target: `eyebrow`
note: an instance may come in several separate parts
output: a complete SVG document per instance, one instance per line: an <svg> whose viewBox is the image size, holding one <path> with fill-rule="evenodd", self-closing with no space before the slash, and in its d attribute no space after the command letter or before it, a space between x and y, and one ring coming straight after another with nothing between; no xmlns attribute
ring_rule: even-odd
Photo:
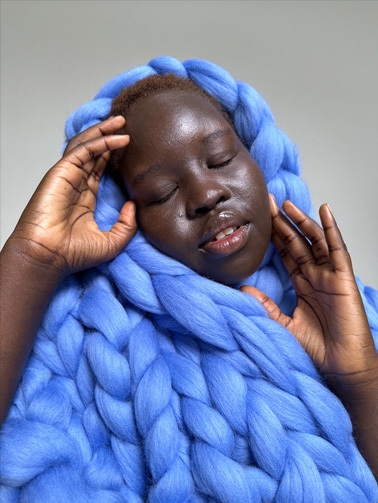
<svg viewBox="0 0 378 503"><path fill-rule="evenodd" d="M202 139L202 143L209 143L216 140L216 139L228 136L233 133L228 129L220 129L210 134Z"/></svg>
<svg viewBox="0 0 378 503"><path fill-rule="evenodd" d="M150 165L147 169L140 173L136 175L134 179L132 180L132 184L137 185L150 176L152 176L158 172L161 168L161 166L157 163L153 163L155 164Z"/></svg>

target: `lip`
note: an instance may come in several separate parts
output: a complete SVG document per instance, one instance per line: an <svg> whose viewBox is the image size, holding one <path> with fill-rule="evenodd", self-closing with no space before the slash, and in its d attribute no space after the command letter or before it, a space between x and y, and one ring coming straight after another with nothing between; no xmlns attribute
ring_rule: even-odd
<svg viewBox="0 0 378 503"><path fill-rule="evenodd" d="M200 244L199 249L204 252L221 257L225 257L234 253L241 249L244 245L248 237L249 231L249 223L244 218L235 216L232 212L223 212L207 226L206 232ZM236 227L235 231L216 241L215 237L221 232L231 227Z"/></svg>

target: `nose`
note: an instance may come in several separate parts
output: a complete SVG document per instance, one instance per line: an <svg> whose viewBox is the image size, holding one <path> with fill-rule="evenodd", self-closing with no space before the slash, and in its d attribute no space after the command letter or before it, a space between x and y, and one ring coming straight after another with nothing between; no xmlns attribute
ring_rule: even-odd
<svg viewBox="0 0 378 503"><path fill-rule="evenodd" d="M189 192L188 190L187 215L190 218L195 218L207 213L218 206L221 203L227 200L231 197L231 190L218 180L215 180L212 176L206 176L192 182Z"/></svg>

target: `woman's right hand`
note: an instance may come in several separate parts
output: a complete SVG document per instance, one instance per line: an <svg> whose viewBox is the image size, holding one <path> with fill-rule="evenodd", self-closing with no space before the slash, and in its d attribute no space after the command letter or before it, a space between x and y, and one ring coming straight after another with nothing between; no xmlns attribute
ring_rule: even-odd
<svg viewBox="0 0 378 503"><path fill-rule="evenodd" d="M115 134L125 125L125 119L121 116L109 118L77 135L68 143L63 156L47 173L39 185L24 211L10 239L13 245L27 255L32 261L53 269L63 278L69 274L92 267L111 260L126 246L136 232L135 208L133 201L126 202L121 211L118 220L108 232L101 232L94 219L94 213L99 182L109 160L112 150L125 147L129 142L129 136Z"/></svg>
<svg viewBox="0 0 378 503"><path fill-rule="evenodd" d="M99 182L113 150L125 147L129 142L129 136L115 134L125 125L124 117L111 118L80 133L69 142L61 160L50 169L39 185L23 213L13 232L5 244L0 255L0 294L1 312L0 335L0 424L6 416L32 347L37 330L48 303L59 282L67 275L101 264L114 258L132 238L136 230L135 208L134 203L129 201L123 206L118 220L108 232L101 232L94 219L94 213Z"/></svg>

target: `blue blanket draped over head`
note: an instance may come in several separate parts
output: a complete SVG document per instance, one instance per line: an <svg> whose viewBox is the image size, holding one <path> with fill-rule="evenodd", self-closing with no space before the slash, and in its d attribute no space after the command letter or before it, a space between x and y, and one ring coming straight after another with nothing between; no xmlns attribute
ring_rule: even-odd
<svg viewBox="0 0 378 503"><path fill-rule="evenodd" d="M35 345L1 436L1 479L0 500L4 503L22 502L33 503L145 503L271 503L371 503L377 501L377 484L354 443L350 419L341 403L324 385L312 362L291 334L268 318L262 306L248 295L201 277L185 266L154 249L139 232L122 253L111 262L63 281L52 299L39 330ZM295 146L276 125L267 104L255 90L212 63L196 59L182 63L173 58L159 57L108 82L93 99L71 115L66 126L67 139L108 117L112 99L125 87L153 73L172 73L189 78L216 98L232 116L239 135L263 171L269 188L280 205L287 197L308 213L312 213L308 190L299 176L299 165ZM287 313L294 311L295 295L278 253L271 244L260 268L247 282L263 290ZM124 198L112 179L105 174L101 182L95 219L104 230L116 220ZM359 284L375 340L378 341L378 292Z"/></svg>

